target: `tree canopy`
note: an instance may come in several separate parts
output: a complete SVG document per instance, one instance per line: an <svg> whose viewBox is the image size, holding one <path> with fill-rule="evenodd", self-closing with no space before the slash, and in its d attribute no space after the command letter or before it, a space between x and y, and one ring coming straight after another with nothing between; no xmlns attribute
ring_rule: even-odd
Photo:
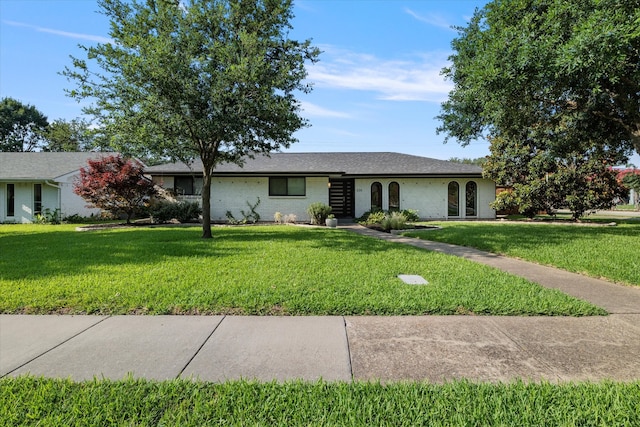
<svg viewBox="0 0 640 427"><path fill-rule="evenodd" d="M69 121L61 119L58 119L49 124L45 134L46 143L42 150L47 151L55 152L66 151L90 151L98 147L94 144L93 130L91 130L88 121L81 119L74 119Z"/></svg>
<svg viewBox="0 0 640 427"><path fill-rule="evenodd" d="M23 152L34 151L42 146L44 139L44 134L49 124L46 116L34 106L23 103L15 99L8 97L4 97L0 102L0 151L9 152Z"/></svg>
<svg viewBox="0 0 640 427"><path fill-rule="evenodd" d="M316 61L319 52L308 40L300 42L288 37L292 15L292 0L149 0L145 1L101 0L101 10L111 21L110 42L86 48L87 59L73 58L73 65L63 73L78 86L68 93L79 100L89 98L96 102L84 111L95 116L117 150L143 156L147 153L189 163L199 158L203 165L203 237L211 237L210 218L210 189L212 172L222 162L241 163L244 157L268 153L297 142L292 133L309 124L299 115L300 105L294 96L296 92L308 93L312 88L306 83L305 61Z"/></svg>
<svg viewBox="0 0 640 427"><path fill-rule="evenodd" d="M492 151L485 165L485 175L500 184L514 187L509 200L521 202L528 213L540 208L569 207L577 217L587 209L606 207L619 193L619 185L608 167L625 163L634 149L640 152L640 1L636 0L503 0L491 2L476 12L467 27L458 29L459 35L452 43L454 54L450 57L452 65L442 71L455 84L448 100L442 104L440 131L464 145L477 138L489 138Z"/></svg>
<svg viewBox="0 0 640 427"><path fill-rule="evenodd" d="M136 212L140 212L147 206L150 199L156 192L154 185L144 174L144 165L134 160L124 158L118 154L114 154L95 160L89 160L86 168L81 168L79 177L74 183L74 192L95 207L108 211L114 215L125 214L128 224Z"/></svg>

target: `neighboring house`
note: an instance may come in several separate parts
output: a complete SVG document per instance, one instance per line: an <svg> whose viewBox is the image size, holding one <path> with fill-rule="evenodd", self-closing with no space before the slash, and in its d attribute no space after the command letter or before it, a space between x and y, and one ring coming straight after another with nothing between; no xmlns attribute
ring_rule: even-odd
<svg viewBox="0 0 640 427"><path fill-rule="evenodd" d="M211 189L211 217L213 221L226 221L226 211L241 219L240 210L249 211L248 204L253 205L260 199L257 211L264 220L271 220L276 212L296 215L299 221L310 220L306 210L311 203L320 202L330 205L337 218L355 218L372 209L395 210L414 209L422 219L436 219L495 218L495 211L488 206L495 198L495 183L482 177L482 169L477 166L397 153L385 152L337 153L272 153L269 157L261 155L246 160L243 167L233 164L221 164L214 170ZM150 174L155 184L174 191L181 199L200 201L202 186L201 161L195 161L190 167L181 162L147 167L145 173Z"/></svg>
<svg viewBox="0 0 640 427"><path fill-rule="evenodd" d="M7 222L25 223L33 222L36 216L46 211L53 212L58 211L62 218L75 214L82 216L101 213L99 209L87 208L87 202L73 192L73 184L75 177L79 175L79 168L87 166L88 159L98 159L105 153L85 152L0 152L0 223Z"/></svg>

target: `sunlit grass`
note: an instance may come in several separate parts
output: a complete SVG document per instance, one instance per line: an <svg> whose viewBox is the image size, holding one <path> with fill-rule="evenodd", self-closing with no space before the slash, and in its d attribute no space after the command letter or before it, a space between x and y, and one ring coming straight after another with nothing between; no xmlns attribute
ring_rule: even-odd
<svg viewBox="0 0 640 427"><path fill-rule="evenodd" d="M558 267L570 271L627 284L640 285L640 223L631 222L615 226L597 225L563 225L519 222L509 223L496 221L492 223L482 222L455 222L437 223L443 229L405 233L409 236L467 246Z"/></svg>
<svg viewBox="0 0 640 427"><path fill-rule="evenodd" d="M201 240L199 228L135 228L77 233L72 226L4 225L0 229L0 312L4 313L179 314L189 313L216 314L355 315L446 314L539 315L589 315L606 313L592 305L492 268L454 257L378 240L335 229L283 226L215 227L213 240ZM418 274L430 282L427 286L406 285L397 278L397 274Z"/></svg>
<svg viewBox="0 0 640 427"><path fill-rule="evenodd" d="M354 383L298 382L278 383L232 382L217 384L178 380L161 382L129 379L120 381L98 380L77 383L70 380L21 377L0 379L0 425L82 426L133 425L139 426L270 425L295 426L418 426L640 426L640 382L624 383L573 383L560 384L515 382L494 384L459 381L440 385L423 383Z"/></svg>

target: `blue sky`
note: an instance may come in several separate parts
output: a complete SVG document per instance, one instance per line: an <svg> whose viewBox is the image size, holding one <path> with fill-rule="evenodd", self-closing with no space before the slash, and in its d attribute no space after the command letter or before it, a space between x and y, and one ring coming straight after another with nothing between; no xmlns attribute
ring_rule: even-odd
<svg viewBox="0 0 640 427"><path fill-rule="evenodd" d="M308 68L309 78L314 84L313 93L299 96L304 109L303 114L313 125L296 133L299 142L286 151L297 152L338 151L393 151L442 159L457 157L475 158L489 154L487 141L478 141L464 148L453 141L443 145L444 135L436 135L437 116L451 86L439 73L451 52L450 42L457 34L450 26L465 26L476 8L485 5L485 0L297 0L295 4L292 37L299 39L310 38L323 52L318 63ZM60 73L70 62L69 55L83 56L78 46L108 41L108 19L96 12L98 8L95 0L1 0L0 8L0 97L9 96L35 106L52 121L58 118L71 119L81 116L81 105L65 96L64 89L73 87ZM634 163L640 166L640 156L634 156Z"/></svg>

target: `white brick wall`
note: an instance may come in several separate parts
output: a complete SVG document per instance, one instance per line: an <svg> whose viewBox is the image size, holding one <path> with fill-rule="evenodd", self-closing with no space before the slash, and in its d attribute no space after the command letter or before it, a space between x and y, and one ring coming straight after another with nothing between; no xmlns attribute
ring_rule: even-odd
<svg viewBox="0 0 640 427"><path fill-rule="evenodd" d="M247 202L254 206L259 196L260 204L256 210L264 221L273 221L275 212L280 212L284 215L295 214L299 222L306 222L310 220L306 211L310 204L316 202L328 203L328 177L306 177L306 196L269 196L269 177L214 177L212 181L211 202L211 217L213 221L227 221L226 212L230 210L236 219L242 219L241 211L250 212Z"/></svg>
<svg viewBox="0 0 640 427"><path fill-rule="evenodd" d="M259 196L261 203L256 209L263 221L272 221L275 211L284 214L296 214L298 222L309 222L307 208L311 203L320 202L328 204L328 177L306 177L306 195L290 197L269 197L269 177L214 177L212 181L211 202L211 217L213 221L227 222L226 213L229 209L237 220L242 219L241 209L248 213L250 209L247 202L254 206ZM495 211L488 206L495 199L495 186L492 181L483 179L451 178L388 178L370 179L355 179L355 216L360 216L370 209L370 190L372 182L381 182L383 189L383 208L388 209L389 195L388 188L390 183L394 181L400 185L400 209L416 209L421 219L447 219L448 185L452 180L458 182L460 190L460 218L465 218L465 186L469 180L477 183L477 205L478 215L474 218L495 219ZM165 187L172 187L173 181L171 177L162 177ZM159 178L154 178L154 182L159 182Z"/></svg>
<svg viewBox="0 0 640 427"><path fill-rule="evenodd" d="M477 185L477 192L478 214L476 218L495 218L495 211L488 206L495 198L495 186L492 181L483 179L439 178L380 178L378 179L355 179L356 208L355 217L361 216L370 209L371 197L371 183L376 182L381 182L383 191L382 198L383 209L387 210L389 206L389 183L396 181L400 187L400 209L413 209L418 211L418 215L423 219L447 219L447 210L448 184L452 181L458 182L460 189L460 218L465 218L464 201L464 191L467 181L474 181Z"/></svg>

